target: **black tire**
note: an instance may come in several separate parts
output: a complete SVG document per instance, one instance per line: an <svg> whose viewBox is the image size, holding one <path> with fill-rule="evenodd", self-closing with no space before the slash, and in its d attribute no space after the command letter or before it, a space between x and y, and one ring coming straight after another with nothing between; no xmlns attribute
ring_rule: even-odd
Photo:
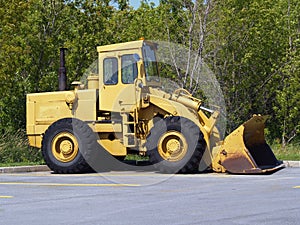
<svg viewBox="0 0 300 225"><path fill-rule="evenodd" d="M81 173L88 172L92 171L92 170L86 161L90 156L89 155L97 145L97 140L95 135L91 128L85 123L77 119L71 118L64 118L53 123L46 131L43 137L42 144L42 154L46 163L51 170L56 173Z"/></svg>
<svg viewBox="0 0 300 225"><path fill-rule="evenodd" d="M197 125L188 119L186 118L175 116L177 117L168 117L155 123L148 136L146 144L147 152L150 161L156 169L163 173L190 173L198 171L199 164L205 150L206 146L202 133ZM170 148L174 150L168 153L167 149L171 149Z"/></svg>

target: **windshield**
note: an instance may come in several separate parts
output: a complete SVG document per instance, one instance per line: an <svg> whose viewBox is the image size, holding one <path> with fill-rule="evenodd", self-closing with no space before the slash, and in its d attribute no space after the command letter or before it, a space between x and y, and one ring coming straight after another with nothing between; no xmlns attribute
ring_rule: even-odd
<svg viewBox="0 0 300 225"><path fill-rule="evenodd" d="M146 77L147 81L159 81L158 69L157 64L155 53L155 46L151 46L144 43L143 50L143 54L144 62Z"/></svg>

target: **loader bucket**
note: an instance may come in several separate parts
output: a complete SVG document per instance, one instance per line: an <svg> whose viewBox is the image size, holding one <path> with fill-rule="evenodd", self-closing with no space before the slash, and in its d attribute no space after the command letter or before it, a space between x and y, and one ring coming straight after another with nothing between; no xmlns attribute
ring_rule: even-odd
<svg viewBox="0 0 300 225"><path fill-rule="evenodd" d="M218 172L227 172L239 174L247 174L270 173L274 172L282 168L284 168L284 164L280 161L277 160L269 145L265 142L264 131L265 123L267 116L254 115L252 118L243 124L226 137L222 144L218 148L213 160L213 169Z"/></svg>

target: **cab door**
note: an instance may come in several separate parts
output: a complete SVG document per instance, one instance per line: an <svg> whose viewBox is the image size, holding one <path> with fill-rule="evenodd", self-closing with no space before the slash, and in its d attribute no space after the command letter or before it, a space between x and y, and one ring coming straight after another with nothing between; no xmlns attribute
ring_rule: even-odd
<svg viewBox="0 0 300 225"><path fill-rule="evenodd" d="M99 104L100 110L106 111L121 112L132 112L136 104L135 87L135 80L138 76L138 69L136 55L138 51L136 50L126 50L126 52L124 51L101 53L99 60L100 60L99 64L101 69L99 71L99 78L100 82L99 89L100 95L99 100Z"/></svg>

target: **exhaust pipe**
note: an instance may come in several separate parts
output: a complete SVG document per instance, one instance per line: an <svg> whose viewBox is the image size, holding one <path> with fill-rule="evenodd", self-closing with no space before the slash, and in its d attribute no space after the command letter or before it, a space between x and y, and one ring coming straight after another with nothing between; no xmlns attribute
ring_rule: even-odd
<svg viewBox="0 0 300 225"><path fill-rule="evenodd" d="M67 78L66 75L65 58L65 51L68 49L66 48L60 48L60 61L59 74L58 78L59 86L59 91L63 91L66 90L66 82Z"/></svg>

